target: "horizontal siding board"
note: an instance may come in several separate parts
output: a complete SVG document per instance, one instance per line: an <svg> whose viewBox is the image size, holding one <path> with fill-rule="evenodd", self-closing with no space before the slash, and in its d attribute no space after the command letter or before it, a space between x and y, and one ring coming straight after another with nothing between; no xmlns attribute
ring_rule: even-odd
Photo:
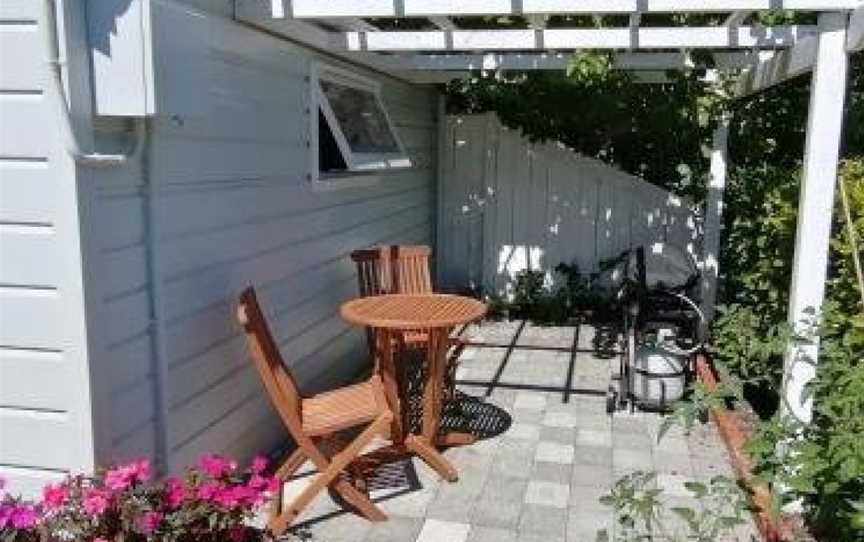
<svg viewBox="0 0 864 542"><path fill-rule="evenodd" d="M183 238L179 242L165 243L161 247L163 272L169 277L180 276L185 273L229 261L237 261L270 251L339 233L349 228L365 224L379 217L411 206L418 201L417 193L411 192L399 193L372 201L335 207L312 213L303 213L298 216L290 215L281 220L241 227L208 235Z"/></svg>
<svg viewBox="0 0 864 542"><path fill-rule="evenodd" d="M147 249L144 245L134 245L121 249L107 252L103 257L102 279L100 284L104 297L111 298L139 290L148 286Z"/></svg>
<svg viewBox="0 0 864 542"><path fill-rule="evenodd" d="M33 127L49 126L53 120L48 109L44 103L42 95L17 94L0 94L0 127L0 157L45 157L49 155L53 145L52 138L46 136L44 132Z"/></svg>
<svg viewBox="0 0 864 542"><path fill-rule="evenodd" d="M99 231L99 247L105 250L128 247L134 245L139 245L145 241L146 232L145 199L141 194L134 194L126 196L102 198L97 205L97 223L111 225Z"/></svg>
<svg viewBox="0 0 864 542"><path fill-rule="evenodd" d="M62 469L66 470L75 468L74 447L69 445L77 436L73 426L66 415L58 413L0 408L0 455L6 465L30 467L35 466L47 469Z"/></svg>
<svg viewBox="0 0 864 542"><path fill-rule="evenodd" d="M4 479L7 483L7 492L11 487L15 493L19 494L25 498L34 499L41 497L43 487L50 483L54 483L63 479L67 475L62 471L33 468L21 468L5 465L0 465L0 478Z"/></svg>
<svg viewBox="0 0 864 542"><path fill-rule="evenodd" d="M133 388L125 390L112 396L112 407L110 416L111 434L122 436L138 431L143 427L154 422L155 416L155 391L152 379L146 379Z"/></svg>
<svg viewBox="0 0 864 542"><path fill-rule="evenodd" d="M348 256L349 252L355 248L374 244L391 233L403 228L407 230L422 224L429 228L431 217L431 198L418 202L417 206L404 210L395 215L320 239L300 243L286 248L257 255L244 260L238 269L230 271L223 267L216 267L167 283L165 287L165 311L168 316L188 311L224 298L225 292L237 292L246 285L272 281L279 279L290 280L290 275L313 266L316 262ZM316 254L316 260L298 258L302 254Z"/></svg>
<svg viewBox="0 0 864 542"><path fill-rule="evenodd" d="M64 333L65 327L62 321L61 301L56 291L9 288L0 287L0 344L12 347L50 349L60 349L65 346Z"/></svg>
<svg viewBox="0 0 864 542"><path fill-rule="evenodd" d="M28 223L51 224L55 220L60 204L60 193L56 185L56 174L44 157L33 160L8 160L0 156L0 221L10 223Z"/></svg>
<svg viewBox="0 0 864 542"><path fill-rule="evenodd" d="M43 89L47 80L46 62L38 60L45 59L43 40L37 25L25 24L2 24L0 28L0 67L0 90L26 91ZM20 17L10 17L5 20L26 20L29 16L23 12ZM40 2L31 2L36 5Z"/></svg>
<svg viewBox="0 0 864 542"><path fill-rule="evenodd" d="M103 458L103 463L108 465L122 463L132 460L136 460L141 458L154 457L156 448L157 430L154 423L150 423L142 426L132 433L121 435L117 435L112 444L111 454Z"/></svg>
<svg viewBox="0 0 864 542"><path fill-rule="evenodd" d="M107 344L112 345L119 344L131 338L147 333L150 328L150 305L149 292L142 291L111 300L104 306L104 319L102 332Z"/></svg>
<svg viewBox="0 0 864 542"><path fill-rule="evenodd" d="M108 349L107 354L109 358L107 366L113 393L120 393L139 384L153 374L153 363L152 338L149 332L134 337L130 340Z"/></svg>
<svg viewBox="0 0 864 542"><path fill-rule="evenodd" d="M42 10L42 3L31 0L4 0L0 5L0 21L14 21L29 20L36 21L40 18Z"/></svg>
<svg viewBox="0 0 864 542"><path fill-rule="evenodd" d="M0 348L0 406L39 410L68 411L72 405L72 390L69 386L72 376L72 367L64 358L62 352Z"/></svg>
<svg viewBox="0 0 864 542"><path fill-rule="evenodd" d="M60 282L62 272L61 257L53 227L22 225L0 225L0 262L4 262L0 269L0 284L37 286L44 287L56 286Z"/></svg>

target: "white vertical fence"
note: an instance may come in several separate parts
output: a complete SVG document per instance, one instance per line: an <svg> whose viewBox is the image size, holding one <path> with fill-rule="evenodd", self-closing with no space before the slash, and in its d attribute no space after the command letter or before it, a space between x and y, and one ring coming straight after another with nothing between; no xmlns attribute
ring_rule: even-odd
<svg viewBox="0 0 864 542"><path fill-rule="evenodd" d="M550 270L561 262L574 263L585 273L597 271L602 261L616 256L629 247L661 241L672 243L698 254L699 235L698 220L691 203L647 182L598 161L578 154L558 143L532 143L517 131L504 128L493 113L483 115L448 117L442 137L437 256L438 284L447 288L480 287L486 292L505 293L515 273L526 268Z"/></svg>

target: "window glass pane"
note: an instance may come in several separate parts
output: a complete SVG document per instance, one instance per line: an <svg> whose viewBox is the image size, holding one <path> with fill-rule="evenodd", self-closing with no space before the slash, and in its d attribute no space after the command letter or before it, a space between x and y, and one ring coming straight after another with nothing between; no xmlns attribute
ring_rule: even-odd
<svg viewBox="0 0 864 542"><path fill-rule="evenodd" d="M319 172L324 172L345 171L347 166L336 141L333 135L328 122L319 108L318 116L319 138L318 144L319 166Z"/></svg>
<svg viewBox="0 0 864 542"><path fill-rule="evenodd" d="M361 153L390 153L399 152L398 146L384 114L375 96L372 92L323 80L320 83L322 91L326 96L352 152Z"/></svg>

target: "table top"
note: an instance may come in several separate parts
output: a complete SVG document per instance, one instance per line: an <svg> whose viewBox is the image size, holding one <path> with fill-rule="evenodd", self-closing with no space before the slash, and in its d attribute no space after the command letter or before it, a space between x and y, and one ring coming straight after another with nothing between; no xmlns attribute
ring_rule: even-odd
<svg viewBox="0 0 864 542"><path fill-rule="evenodd" d="M380 328L409 329L420 329L446 327L451 327L477 320L486 314L487 308L485 304L473 298L447 294L433 294L413 295L391 294L359 298L346 302L341 306L340 313L343 319L354 324Z"/></svg>

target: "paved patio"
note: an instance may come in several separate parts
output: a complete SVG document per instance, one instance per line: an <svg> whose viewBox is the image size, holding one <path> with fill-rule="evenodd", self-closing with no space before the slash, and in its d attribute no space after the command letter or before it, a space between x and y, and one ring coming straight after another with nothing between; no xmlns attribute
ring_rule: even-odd
<svg viewBox="0 0 864 542"><path fill-rule="evenodd" d="M594 355L594 326L540 327L520 322L489 322L468 329L463 336L483 345L465 348L457 377L462 391L483 401L475 404L486 414L501 418L490 425L506 431L470 446L451 449L444 453L461 474L458 483L444 483L420 460L407 460L384 467L372 485L372 497L391 519L375 525L344 511L327 495L322 495L301 519L294 534L318 542L594 542L598 528L614 529L612 511L597 500L609 490L615 478L635 470L656 471L658 484L672 505L690 504L684 481L731 473L724 448L712 425L703 427L688 436L674 429L658 444L656 434L660 416L647 413L619 413L610 418L605 412L605 393L618 360ZM301 478L285 490L292 495L305 480ZM751 526L740 531L740 540L749 540Z"/></svg>

